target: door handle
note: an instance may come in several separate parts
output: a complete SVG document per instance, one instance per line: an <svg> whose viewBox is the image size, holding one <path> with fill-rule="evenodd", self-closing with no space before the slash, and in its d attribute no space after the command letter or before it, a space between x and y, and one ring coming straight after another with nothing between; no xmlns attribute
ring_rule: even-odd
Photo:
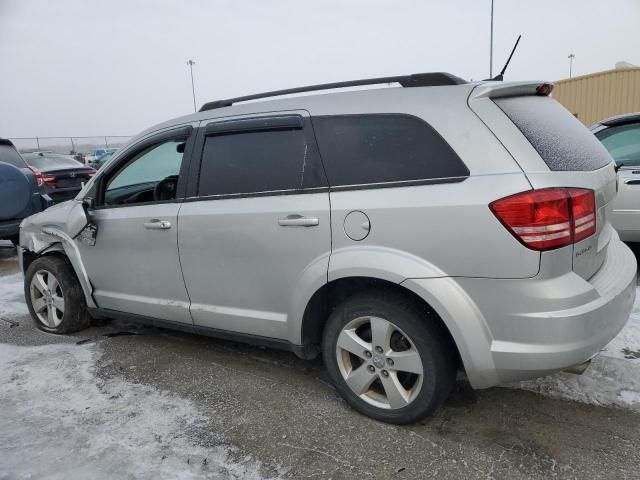
<svg viewBox="0 0 640 480"><path fill-rule="evenodd" d="M163 230L170 229L171 227L171 222L166 220L153 219L143 224L144 228L151 230Z"/></svg>
<svg viewBox="0 0 640 480"><path fill-rule="evenodd" d="M632 185L640 185L640 179L628 179L624 181L625 184Z"/></svg>
<svg viewBox="0 0 640 480"><path fill-rule="evenodd" d="M306 217L296 214L292 215L289 215L285 218L278 219L278 224L281 226L297 226L308 227L315 226L319 225L319 219L316 217Z"/></svg>

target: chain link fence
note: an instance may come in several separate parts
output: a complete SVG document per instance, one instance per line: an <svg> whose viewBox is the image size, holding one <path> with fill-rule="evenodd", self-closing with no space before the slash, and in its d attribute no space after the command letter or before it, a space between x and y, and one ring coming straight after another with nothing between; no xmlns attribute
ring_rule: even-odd
<svg viewBox="0 0 640 480"><path fill-rule="evenodd" d="M132 136L75 136L73 137L15 137L10 139L21 153L29 153L39 151L50 151L61 154L70 155L76 155L80 154L85 155L92 154L96 149L119 148L125 144Z"/></svg>

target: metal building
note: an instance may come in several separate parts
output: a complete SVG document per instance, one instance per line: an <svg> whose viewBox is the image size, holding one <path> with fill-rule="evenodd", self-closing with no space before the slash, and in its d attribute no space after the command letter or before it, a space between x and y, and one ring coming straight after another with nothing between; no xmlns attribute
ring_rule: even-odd
<svg viewBox="0 0 640 480"><path fill-rule="evenodd" d="M629 67L625 68L618 68L554 82L553 97L562 104L588 127L598 121L613 115L635 112L640 112L640 67Z"/></svg>

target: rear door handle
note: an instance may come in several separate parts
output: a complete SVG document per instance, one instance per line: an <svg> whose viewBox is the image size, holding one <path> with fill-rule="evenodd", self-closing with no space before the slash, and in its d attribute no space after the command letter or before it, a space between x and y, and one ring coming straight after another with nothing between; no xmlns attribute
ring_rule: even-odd
<svg viewBox="0 0 640 480"><path fill-rule="evenodd" d="M170 229L171 227L171 222L166 220L153 219L143 224L144 228L151 230L163 230Z"/></svg>
<svg viewBox="0 0 640 480"><path fill-rule="evenodd" d="M285 218L282 218L277 221L280 226L297 226L308 227L315 226L319 225L319 219L316 217L306 217L296 214L289 215Z"/></svg>

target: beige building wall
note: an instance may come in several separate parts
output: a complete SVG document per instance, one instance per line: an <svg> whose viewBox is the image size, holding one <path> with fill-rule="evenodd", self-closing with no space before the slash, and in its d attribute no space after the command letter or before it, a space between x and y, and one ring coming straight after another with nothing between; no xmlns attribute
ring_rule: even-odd
<svg viewBox="0 0 640 480"><path fill-rule="evenodd" d="M562 104L588 127L600 120L615 115L634 112L640 112L640 67L615 69L553 82L554 86L552 96Z"/></svg>

